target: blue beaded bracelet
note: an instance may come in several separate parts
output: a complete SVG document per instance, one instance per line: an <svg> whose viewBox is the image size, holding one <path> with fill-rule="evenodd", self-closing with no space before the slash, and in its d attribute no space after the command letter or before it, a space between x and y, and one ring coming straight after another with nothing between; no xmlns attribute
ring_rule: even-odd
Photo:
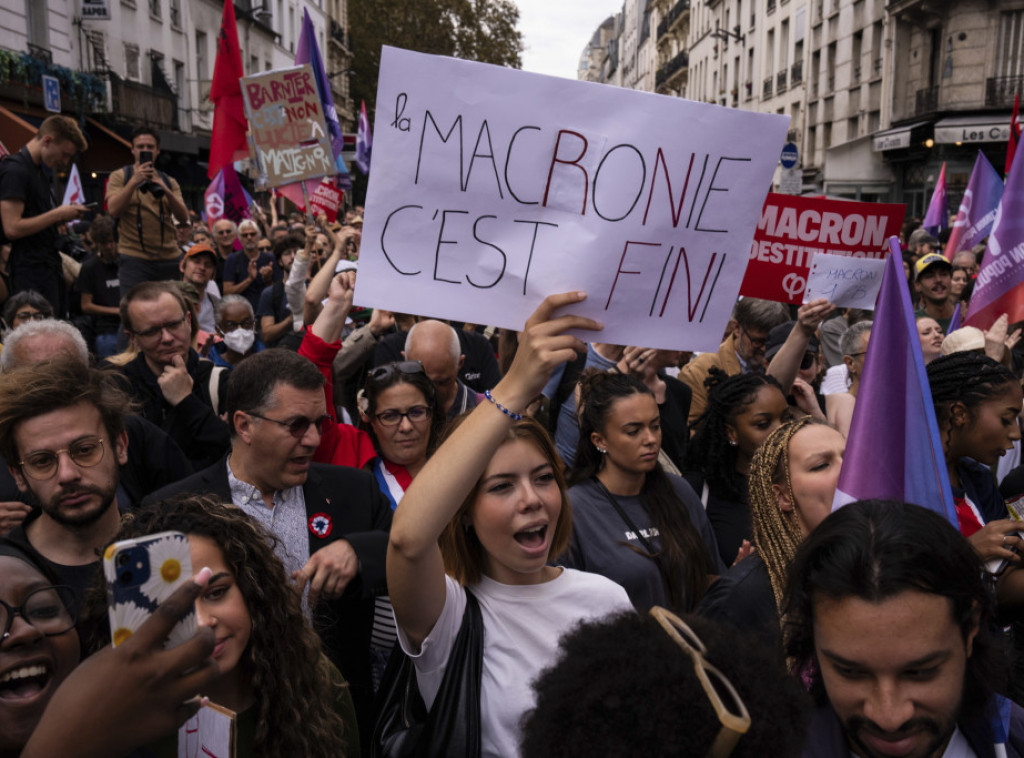
<svg viewBox="0 0 1024 758"><path fill-rule="evenodd" d="M484 394L488 401L495 405L502 413L516 421L521 421L523 417L522 414L513 412L499 403L491 394L489 390L485 390Z"/></svg>

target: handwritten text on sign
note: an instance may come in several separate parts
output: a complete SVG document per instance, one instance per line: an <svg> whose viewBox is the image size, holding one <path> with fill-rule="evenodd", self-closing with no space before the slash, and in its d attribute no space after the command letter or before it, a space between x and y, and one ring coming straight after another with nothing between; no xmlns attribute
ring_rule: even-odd
<svg viewBox="0 0 1024 758"><path fill-rule="evenodd" d="M879 204L794 196L770 193L765 201L750 250L750 262L740 291L740 295L796 304L805 302L804 295L811 259L818 253L883 260L886 255L886 239L899 233L905 211L904 204Z"/></svg>
<svg viewBox="0 0 1024 758"><path fill-rule="evenodd" d="M605 323L601 341L660 347L717 349L747 263L750 242L788 125L788 117L745 112L606 86L385 48L382 59L375 128L374 165L370 180L356 301L365 305L519 329L545 294L580 289L589 293L588 301L572 310Z"/></svg>
<svg viewBox="0 0 1024 758"><path fill-rule="evenodd" d="M809 302L814 299L823 298L840 307L874 310L885 267L885 259L861 258L820 253L813 256L803 302Z"/></svg>
<svg viewBox="0 0 1024 758"><path fill-rule="evenodd" d="M308 179L331 175L336 172L330 141L327 135L321 104L311 67L306 65L269 72L242 78L242 86L250 132L255 148L257 163L267 179L267 186L273 187Z"/></svg>

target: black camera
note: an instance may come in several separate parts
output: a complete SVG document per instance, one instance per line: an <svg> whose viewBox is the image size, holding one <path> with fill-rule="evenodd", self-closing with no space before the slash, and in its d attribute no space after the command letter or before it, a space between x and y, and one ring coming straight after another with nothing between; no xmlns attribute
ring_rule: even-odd
<svg viewBox="0 0 1024 758"><path fill-rule="evenodd" d="M160 185L154 182L147 181L139 185L139 191L145 193L149 193L158 201L162 199L166 194L166 190Z"/></svg>

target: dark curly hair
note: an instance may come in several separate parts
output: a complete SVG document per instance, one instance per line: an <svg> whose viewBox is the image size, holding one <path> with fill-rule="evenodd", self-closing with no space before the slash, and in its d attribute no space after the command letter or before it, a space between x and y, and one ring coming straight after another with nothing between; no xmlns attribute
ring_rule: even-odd
<svg viewBox="0 0 1024 758"><path fill-rule="evenodd" d="M783 392L775 377L760 373L746 373L730 376L717 367L712 367L704 383L708 390L708 406L695 424L695 433L687 449L688 453L686 468L702 474L710 490L736 502L745 502L747 498L747 484L745 478L736 472L736 446L730 445L726 427L732 425L745 406L753 403L759 390L766 386L774 387Z"/></svg>
<svg viewBox="0 0 1024 758"><path fill-rule="evenodd" d="M693 610L706 590L714 565L700 534L690 519L686 506L681 502L659 462L646 476L641 493L641 500L660 536L660 552L653 556L661 572L666 593L673 610L679 612ZM585 482L596 476L605 463L605 457L598 452L591 439L593 432L604 434L614 405L620 400L638 394L654 397L652 391L634 376L588 368L580 377L581 392L578 410L580 433L574 464L569 477L569 486Z"/></svg>
<svg viewBox="0 0 1024 758"><path fill-rule="evenodd" d="M652 616L631 613L581 625L561 639L558 663L541 674L534 684L537 697L535 709L525 715L521 754L530 758L579 758L598 755L607 758L705 756L719 731L720 723L696 675L693 661L669 636ZM705 658L732 682L750 713L752 723L732 753L733 758L773 757L784 758L800 755L809 718L809 700L797 680L786 673L778 654L733 627L697 616L684 616L684 620L702 640L707 650Z"/></svg>
<svg viewBox="0 0 1024 758"><path fill-rule="evenodd" d="M926 367L937 423L941 433L944 429L943 443L948 453L953 429L952 419L953 407L958 403L964 406L972 422L977 407L1005 391L1009 385L1017 383L1017 379L1008 368L986 356L968 351L955 353L935 359Z"/></svg>
<svg viewBox="0 0 1024 758"><path fill-rule="evenodd" d="M392 367L391 372L380 372L376 369L370 371L364 384L362 396L365 400L365 408L360 401L360 410L361 418L359 426L370 434L375 447L380 453L380 446L371 422L377 412L379 396L388 388L401 384L408 384L419 390L431 411L429 438L427 449L428 457L436 449L447 422L447 417L433 383L424 371L406 373L396 369L397 364L383 364ZM374 373L384 374L378 378L372 377Z"/></svg>
<svg viewBox="0 0 1024 758"><path fill-rule="evenodd" d="M284 566L274 553L277 540L235 506L224 503L215 497L183 494L140 509L127 518L115 540L132 538L169 530L206 537L220 548L253 618L250 642L240 662L255 700L256 730L254 741L257 754L269 756L318 756L333 758L344 754L348 727L334 709L338 688L344 686L321 652L320 640L304 618L299 599L286 579ZM92 592L87 610L98 630L102 625L99 619L106 616L103 599ZM94 630L92 644L97 648L104 643Z"/></svg>
<svg viewBox="0 0 1024 758"><path fill-rule="evenodd" d="M919 506L886 500L863 500L845 506L829 515L800 545L789 571L783 617L786 653L797 668L815 659L814 610L816 599L823 597L838 600L852 597L878 604L909 590L948 598L952 617L965 640L976 625L978 630L966 668L962 709L967 718L982 713L993 695L1005 682L1006 663L992 633L994 601L984 582L982 560L956 528L937 513ZM819 706L828 702L819 668L810 666L811 692Z"/></svg>

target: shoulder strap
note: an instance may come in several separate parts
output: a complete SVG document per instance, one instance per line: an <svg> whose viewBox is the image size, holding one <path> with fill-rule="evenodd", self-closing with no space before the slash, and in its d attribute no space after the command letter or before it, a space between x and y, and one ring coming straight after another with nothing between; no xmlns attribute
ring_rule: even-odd
<svg viewBox="0 0 1024 758"><path fill-rule="evenodd" d="M626 524L629 529L634 533L652 558L656 560L657 552L617 501L615 497L610 493L602 482L595 476L593 480L609 502Z"/></svg>
<svg viewBox="0 0 1024 758"><path fill-rule="evenodd" d="M211 405L216 415L220 415L219 400L219 388L221 376L227 369L225 366L214 366L211 371L208 382L208 389L211 401Z"/></svg>
<svg viewBox="0 0 1024 758"><path fill-rule="evenodd" d="M124 177L123 181L126 185L132 177L134 172L134 166L130 164L123 167Z"/></svg>

